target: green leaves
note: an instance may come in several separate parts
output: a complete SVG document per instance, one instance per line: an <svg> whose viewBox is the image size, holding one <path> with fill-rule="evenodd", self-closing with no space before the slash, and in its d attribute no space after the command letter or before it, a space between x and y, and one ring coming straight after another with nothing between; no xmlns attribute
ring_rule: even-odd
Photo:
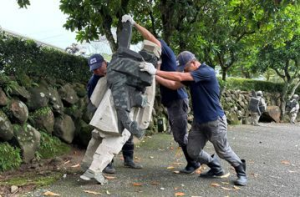
<svg viewBox="0 0 300 197"><path fill-rule="evenodd" d="M19 3L20 8L28 8L26 7L30 5L30 1L28 0L17 0L18 5Z"/></svg>
<svg viewBox="0 0 300 197"><path fill-rule="evenodd" d="M6 142L0 144L0 171L5 171L18 168L21 165L22 161L19 148L15 148L10 145Z"/></svg>

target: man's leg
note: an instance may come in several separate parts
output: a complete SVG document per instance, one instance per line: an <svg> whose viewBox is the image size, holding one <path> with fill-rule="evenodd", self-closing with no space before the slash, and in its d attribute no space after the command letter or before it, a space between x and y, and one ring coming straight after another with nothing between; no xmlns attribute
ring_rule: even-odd
<svg viewBox="0 0 300 197"><path fill-rule="evenodd" d="M124 130L122 134L122 136L107 136L103 137L102 143L99 146L95 152L94 157L93 155L93 160L89 168L84 174L79 177L84 180L89 180L93 178L97 180L100 184L103 184L107 182L103 176L102 173L103 169L111 162L114 156L120 152L122 148L125 143L129 138L131 135L129 131L125 130Z"/></svg>
<svg viewBox="0 0 300 197"><path fill-rule="evenodd" d="M254 125L256 126L260 126L258 122L259 122L260 116L258 113L255 113L254 118Z"/></svg>
<svg viewBox="0 0 300 197"><path fill-rule="evenodd" d="M93 156L96 150L102 141L102 139L99 135L98 131L95 128L92 132L92 138L90 140L87 148L83 159L81 163L81 169L84 171L86 171L89 167L91 164L93 160Z"/></svg>
<svg viewBox="0 0 300 197"><path fill-rule="evenodd" d="M290 112L290 122L291 124L295 124L296 116L297 118L297 113L292 112L291 114Z"/></svg>
<svg viewBox="0 0 300 197"><path fill-rule="evenodd" d="M219 117L217 121L213 121L218 125L211 126L209 134L210 134L208 138L212 143L214 147L216 152L220 158L224 159L228 162L235 168L237 175L238 179L235 182L236 185L240 185L243 186L247 184L247 179L245 169L246 171L246 165L245 160L241 160L231 148L228 142L227 135L227 122L225 114L222 118Z"/></svg>
<svg viewBox="0 0 300 197"><path fill-rule="evenodd" d="M197 159L201 164L206 164L210 169L209 171L200 174L200 177L216 177L224 175L223 169L222 168L216 155L210 155L206 152L203 149L209 138L210 128L216 127L216 121L215 121L203 124L193 123L193 125L190 134L189 132L188 144L187 149L189 154L193 159Z"/></svg>
<svg viewBox="0 0 300 197"><path fill-rule="evenodd" d="M187 123L188 113L188 99L182 99L174 101L167 107L169 122L174 139L179 145L181 148L184 154L187 164L185 168L179 171L182 173L190 174L200 167L200 163L191 158L188 154L187 149L188 135L187 131L187 127L188 121Z"/></svg>
<svg viewBox="0 0 300 197"><path fill-rule="evenodd" d="M135 169L142 169L142 165L138 164L134 162L134 149L133 136L132 134L128 140L127 140L122 149L122 152L124 160L124 165L127 167Z"/></svg>

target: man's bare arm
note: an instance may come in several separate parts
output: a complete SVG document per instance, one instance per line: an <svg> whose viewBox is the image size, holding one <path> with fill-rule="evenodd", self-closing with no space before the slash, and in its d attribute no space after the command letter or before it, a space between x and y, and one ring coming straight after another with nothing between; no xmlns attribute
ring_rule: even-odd
<svg viewBox="0 0 300 197"><path fill-rule="evenodd" d="M144 39L148 40L156 44L160 47L161 47L161 44L159 40L149 31L147 29L136 23L134 23L135 28L140 32Z"/></svg>
<svg viewBox="0 0 300 197"><path fill-rule="evenodd" d="M161 77L165 79L168 79L174 81L194 81L193 77L192 77L191 73L188 72L184 73L186 72L169 72L158 70L156 71L156 75Z"/></svg>
<svg viewBox="0 0 300 197"><path fill-rule="evenodd" d="M156 80L159 84L164 86L170 89L175 90L179 89L179 88L183 87L183 84L181 82L169 80L170 79L165 79L161 77L156 75Z"/></svg>

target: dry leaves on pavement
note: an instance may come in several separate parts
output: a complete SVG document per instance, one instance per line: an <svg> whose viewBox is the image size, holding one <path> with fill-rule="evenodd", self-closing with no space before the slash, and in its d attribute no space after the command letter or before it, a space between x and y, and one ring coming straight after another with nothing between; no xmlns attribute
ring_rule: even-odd
<svg viewBox="0 0 300 197"><path fill-rule="evenodd" d="M52 191L47 191L42 195L47 196L61 196L59 194L51 192Z"/></svg>
<svg viewBox="0 0 300 197"><path fill-rule="evenodd" d="M174 196L184 196L186 194L182 192L178 192L174 194L176 195Z"/></svg>
<svg viewBox="0 0 300 197"><path fill-rule="evenodd" d="M132 183L133 186L140 186L138 187L142 186L142 183Z"/></svg>
<svg viewBox="0 0 300 197"><path fill-rule="evenodd" d="M84 192L89 194L100 195L101 193L93 191L88 190L84 190Z"/></svg>

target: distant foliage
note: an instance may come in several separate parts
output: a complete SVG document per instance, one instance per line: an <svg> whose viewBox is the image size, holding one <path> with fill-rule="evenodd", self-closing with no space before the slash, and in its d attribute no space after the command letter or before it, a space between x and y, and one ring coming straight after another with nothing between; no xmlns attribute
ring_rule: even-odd
<svg viewBox="0 0 300 197"><path fill-rule="evenodd" d="M248 79L240 78L227 78L226 82L225 82L220 79L219 78L220 86L222 87L226 86L226 89L237 90L248 91L255 90L259 90L269 92L282 92L284 84L282 83L276 83L264 81Z"/></svg>
<svg viewBox="0 0 300 197"><path fill-rule="evenodd" d="M15 148L10 145L6 142L2 143L0 143L0 156L1 154L0 161L0 171L5 171L14 169L19 168L19 167L22 162L22 161L19 148Z"/></svg>
<svg viewBox="0 0 300 197"><path fill-rule="evenodd" d="M90 73L87 65L87 61L84 57L70 55L62 51L60 51L46 47L42 47L37 45L34 41L30 40L23 40L23 39L7 35L3 32L0 32L0 70L4 71L8 75L21 76L25 74L25 73L29 76L42 78L47 76L48 77L52 77L56 79L61 79L70 82L85 82L89 79Z"/></svg>
<svg viewBox="0 0 300 197"><path fill-rule="evenodd" d="M227 84L228 89L234 89L237 87L239 87L239 89L244 90L250 91L251 90L260 90L270 92L281 92L283 87L283 84L276 83L264 81L247 79L239 78L231 78Z"/></svg>

